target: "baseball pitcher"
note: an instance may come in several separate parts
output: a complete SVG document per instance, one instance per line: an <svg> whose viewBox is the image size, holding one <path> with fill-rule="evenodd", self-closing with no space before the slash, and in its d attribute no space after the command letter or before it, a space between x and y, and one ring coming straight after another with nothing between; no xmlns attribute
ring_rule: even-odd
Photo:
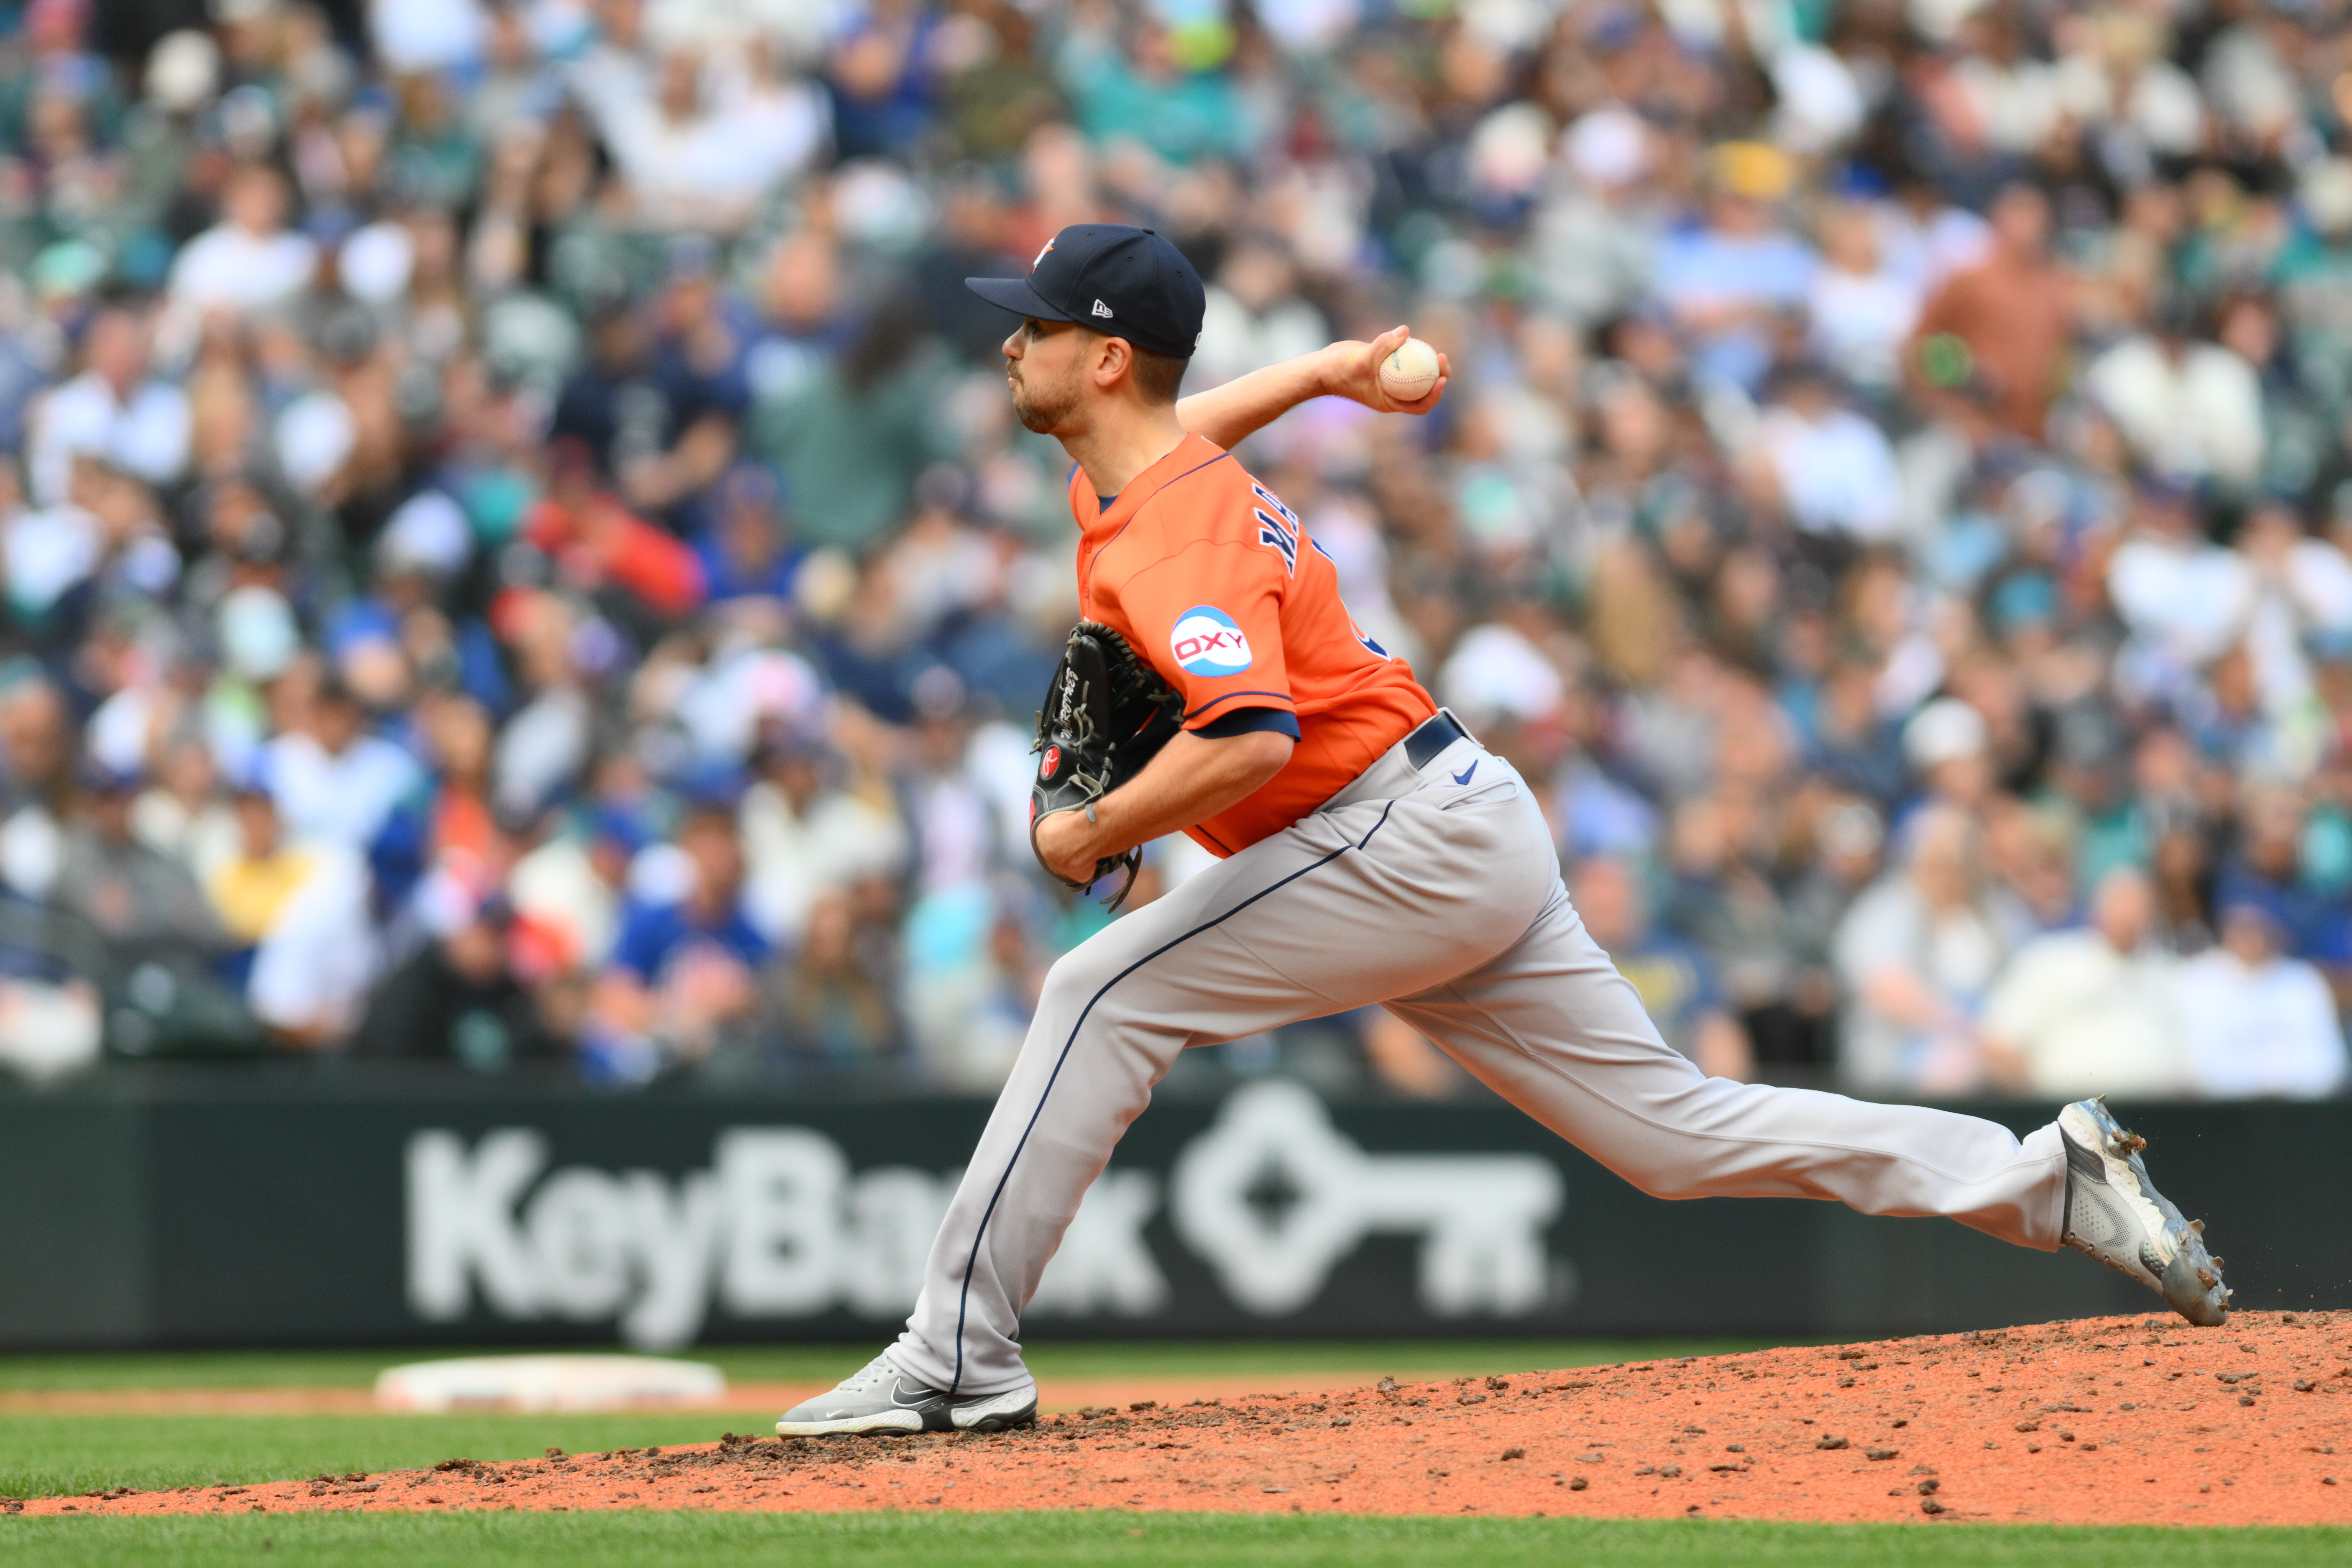
<svg viewBox="0 0 2352 1568"><path fill-rule="evenodd" d="M1711 1079L1665 1044L1570 903L1548 828L1526 781L1434 703L1409 669L1352 622L1331 560L1230 448L1301 400L1343 395L1382 412L1426 413L1445 384L1404 405L1381 388L1378 366L1407 334L1336 345L1178 402L1176 389L1202 323L1202 284L1174 246L1148 228L1078 224L1055 237L1024 279L968 280L971 289L1021 319L1003 346L1015 412L1069 452L1081 618L1042 709L1031 839L1039 862L1073 886L1114 875L1145 841L1181 830L1221 858L1219 865L1108 927L1054 965L1022 1049L933 1244L920 1296L902 1336L865 1369L779 1420L782 1435L1003 1428L1034 1420L1038 1396L1017 1342L1021 1315L1087 1189L1180 1051L1372 1003L1386 1005L1504 1098L1645 1192L1664 1197L1790 1196L1835 1200L1871 1215L1943 1215L2025 1247L2073 1246L2142 1280L2194 1324L2220 1324L2229 1297L2200 1232L2152 1186L2135 1139L2095 1100L2076 1103L2021 1142L1997 1124L1941 1110Z"/></svg>

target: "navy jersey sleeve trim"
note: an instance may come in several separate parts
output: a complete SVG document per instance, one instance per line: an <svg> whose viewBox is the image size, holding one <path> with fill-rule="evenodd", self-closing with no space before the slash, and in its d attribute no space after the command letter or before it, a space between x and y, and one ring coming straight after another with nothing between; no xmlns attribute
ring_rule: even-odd
<svg viewBox="0 0 2352 1568"><path fill-rule="evenodd" d="M1163 491L1180 482L1184 479L1219 462L1228 459L1233 455L1229 450L1220 453L1215 457L1175 477L1159 488Z"/></svg>
<svg viewBox="0 0 2352 1568"><path fill-rule="evenodd" d="M1295 700L1286 692L1265 690L1238 690L1222 694L1184 715L1183 721L1188 727L1196 719L1226 703L1244 698L1261 699L1262 702L1252 706L1263 706L1265 701L1295 706Z"/></svg>
<svg viewBox="0 0 2352 1568"><path fill-rule="evenodd" d="M1302 734L1295 713L1280 709L1252 707L1226 712L1201 726L1194 732L1207 738L1219 739L1252 732L1273 731L1286 734L1294 742L1300 741Z"/></svg>

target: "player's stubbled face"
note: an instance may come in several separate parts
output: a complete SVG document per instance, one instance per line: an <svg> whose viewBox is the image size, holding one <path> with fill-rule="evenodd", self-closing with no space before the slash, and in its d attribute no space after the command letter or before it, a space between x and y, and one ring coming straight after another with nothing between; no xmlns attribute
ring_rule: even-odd
<svg viewBox="0 0 2352 1568"><path fill-rule="evenodd" d="M1079 397L1080 348L1087 334L1072 323L1026 319L1003 343L1014 413L1027 429L1038 434L1052 434L1063 428L1075 410Z"/></svg>

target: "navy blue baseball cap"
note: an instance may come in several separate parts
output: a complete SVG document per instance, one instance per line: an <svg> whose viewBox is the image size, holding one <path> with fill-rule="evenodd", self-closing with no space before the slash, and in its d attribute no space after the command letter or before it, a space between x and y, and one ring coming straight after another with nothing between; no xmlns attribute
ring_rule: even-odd
<svg viewBox="0 0 2352 1568"><path fill-rule="evenodd" d="M982 299L1022 316L1046 321L1076 322L1154 353L1183 360L1193 353L1202 327L1205 290L1192 265L1171 243L1150 229L1114 224L1078 224L1065 227L1039 252L1026 279L966 279L967 287Z"/></svg>

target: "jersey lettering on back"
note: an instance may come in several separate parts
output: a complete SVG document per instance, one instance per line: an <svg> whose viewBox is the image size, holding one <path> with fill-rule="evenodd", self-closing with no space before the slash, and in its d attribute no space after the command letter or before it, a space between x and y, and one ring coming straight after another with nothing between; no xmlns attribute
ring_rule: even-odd
<svg viewBox="0 0 2352 1568"><path fill-rule="evenodd" d="M1341 601L1336 562L1307 535L1297 515L1230 456L1197 435L1128 484L1108 509L1075 469L1069 499L1080 529L1078 572L1082 615L1116 628L1184 697L1184 726L1197 729L1247 708L1293 714L1301 735L1285 769L1250 796L1189 830L1191 837L1223 856L1284 829L1324 803L1436 709L1407 667L1362 633Z"/></svg>
<svg viewBox="0 0 2352 1568"><path fill-rule="evenodd" d="M1287 571L1295 577L1301 526L1296 514L1262 485L1253 480L1250 487L1255 497L1264 504L1252 510L1260 526L1258 531L1259 543L1270 546L1282 554Z"/></svg>

